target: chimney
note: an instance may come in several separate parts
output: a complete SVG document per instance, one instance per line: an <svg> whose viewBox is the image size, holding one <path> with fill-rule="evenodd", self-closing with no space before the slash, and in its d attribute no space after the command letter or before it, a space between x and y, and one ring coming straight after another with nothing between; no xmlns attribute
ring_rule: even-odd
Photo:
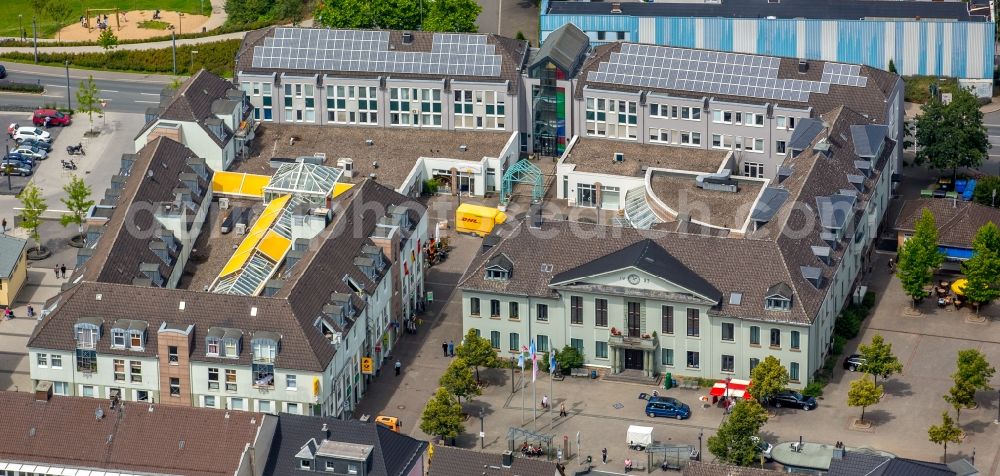
<svg viewBox="0 0 1000 476"><path fill-rule="evenodd" d="M403 32L402 36L402 40L403 44L412 44L414 40L414 36L412 32Z"/></svg>
<svg viewBox="0 0 1000 476"><path fill-rule="evenodd" d="M798 62L798 71L801 75L807 72L809 68L809 65L806 59L800 59Z"/></svg>
<svg viewBox="0 0 1000 476"><path fill-rule="evenodd" d="M621 14L622 12L621 7L621 3L619 2L613 2L611 5L611 13L614 14Z"/></svg>
<svg viewBox="0 0 1000 476"><path fill-rule="evenodd" d="M35 392L35 400L41 402L47 401L51 400L53 393L52 389L53 385L52 381L40 381L36 387Z"/></svg>
<svg viewBox="0 0 1000 476"><path fill-rule="evenodd" d="M513 452L508 450L502 454L502 466L505 468L511 468L513 463Z"/></svg>
<svg viewBox="0 0 1000 476"><path fill-rule="evenodd" d="M399 232L397 227L377 226L374 234L370 237L374 245L380 247L389 261L395 263L399 255Z"/></svg>
<svg viewBox="0 0 1000 476"><path fill-rule="evenodd" d="M543 222L541 204L532 204L529 211L530 219L530 227L533 228L540 229Z"/></svg>

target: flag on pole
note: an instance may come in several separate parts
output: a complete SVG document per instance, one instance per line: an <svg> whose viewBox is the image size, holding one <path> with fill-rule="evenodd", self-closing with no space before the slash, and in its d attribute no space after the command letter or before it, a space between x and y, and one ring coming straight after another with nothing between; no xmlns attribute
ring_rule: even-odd
<svg viewBox="0 0 1000 476"><path fill-rule="evenodd" d="M532 339L530 343L530 350L529 352L531 357L533 369L532 378L533 383L537 379L538 365L535 341Z"/></svg>
<svg viewBox="0 0 1000 476"><path fill-rule="evenodd" d="M525 357L523 353L519 353L518 358L518 365L523 372L525 365Z"/></svg>
<svg viewBox="0 0 1000 476"><path fill-rule="evenodd" d="M557 363L556 362L555 352L553 351L551 352L550 353L550 360L549 364L550 368L550 373L553 374L555 373Z"/></svg>

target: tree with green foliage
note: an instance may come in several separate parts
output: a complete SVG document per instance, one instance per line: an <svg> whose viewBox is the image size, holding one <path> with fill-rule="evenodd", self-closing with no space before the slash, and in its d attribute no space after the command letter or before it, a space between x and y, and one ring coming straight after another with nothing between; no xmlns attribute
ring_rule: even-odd
<svg viewBox="0 0 1000 476"><path fill-rule="evenodd" d="M757 400L744 400L740 399L732 408L730 415L719 427L715 435L709 437L707 441L708 447L712 454L725 463L746 466L752 465L759 460L759 450L757 445L751 438L758 435L761 429L768 419L766 411Z"/></svg>
<svg viewBox="0 0 1000 476"><path fill-rule="evenodd" d="M872 338L871 343L867 345L862 343L859 347L859 352L866 361L860 370L873 376L875 385L880 376L886 379L894 374L902 372L902 365L898 358L892 353L892 344L885 341L883 337L879 334L875 334Z"/></svg>
<svg viewBox="0 0 1000 476"><path fill-rule="evenodd" d="M951 103L946 105L937 97L933 97L921 107L921 114L916 117L916 137L919 148L914 162L919 165L926 163L932 168L940 170L951 169L954 178L958 167L978 168L987 156L987 150L991 147L977 98L968 90L960 89L953 94Z"/></svg>
<svg viewBox="0 0 1000 476"><path fill-rule="evenodd" d="M957 366L957 370L953 377L956 382L963 382L969 385L977 391L984 391L993 390L990 381L997 370L986 359L985 355L977 349L966 349L958 352Z"/></svg>
<svg viewBox="0 0 1000 476"><path fill-rule="evenodd" d="M987 176L977 179L976 187L973 192L973 200L977 203L988 206L996 207L1000 206L1000 176Z"/></svg>
<svg viewBox="0 0 1000 476"><path fill-rule="evenodd" d="M439 385L447 390L458 399L459 405L463 397L468 399L474 396L481 395L481 390L474 377L471 368L464 359L457 357L451 363L439 379Z"/></svg>
<svg viewBox="0 0 1000 476"><path fill-rule="evenodd" d="M942 421L940 425L932 425L928 430L929 440L936 444L943 444L944 448L943 462L947 463L947 445L949 442L954 443L960 443L962 431L950 417L946 411L942 413Z"/></svg>
<svg viewBox="0 0 1000 476"><path fill-rule="evenodd" d="M115 34L111 28L106 28L100 32L98 39L98 43L107 54L118 45L118 38Z"/></svg>
<svg viewBox="0 0 1000 476"><path fill-rule="evenodd" d="M77 111L82 112L87 114L90 122L90 131L93 132L93 113L98 112L102 112L100 101L99 91L91 74L86 81L81 81L80 85L76 93L77 105Z"/></svg>
<svg viewBox="0 0 1000 476"><path fill-rule="evenodd" d="M227 14L227 23L237 25L245 25L258 23L262 21L287 20L298 21L302 18L303 0L226 0L224 8Z"/></svg>
<svg viewBox="0 0 1000 476"><path fill-rule="evenodd" d="M911 305L915 305L917 301L927 296L928 292L924 288L932 282L934 272L943 261L944 257L938 250L938 232L933 215L928 209L924 209L921 217L917 220L913 236L909 237L898 250L896 274L899 278L904 291L911 299Z"/></svg>
<svg viewBox="0 0 1000 476"><path fill-rule="evenodd" d="M454 438L464 431L461 406L445 388L438 388L434 396L428 402L423 411L419 427L425 434L447 438Z"/></svg>
<svg viewBox="0 0 1000 476"><path fill-rule="evenodd" d="M466 364L475 368L475 378L478 383L480 381L479 368L484 367L491 368L501 366L501 361L497 354L496 350L492 348L491 342L477 334L475 329L470 329L466 335L462 343L457 346L455 350L456 356L464 360Z"/></svg>
<svg viewBox="0 0 1000 476"><path fill-rule="evenodd" d="M751 373L751 380L753 384L750 390L755 399L762 402L767 402L772 397L787 386L789 379L789 374L787 370L776 357L769 355L755 367Z"/></svg>
<svg viewBox="0 0 1000 476"><path fill-rule="evenodd" d="M20 227L26 230L31 238L36 242L36 250L40 252L42 249L41 238L38 229L41 224L41 217L47 209L47 204L42 194L42 190L33 183L29 183L18 196L22 206L21 214Z"/></svg>
<svg viewBox="0 0 1000 476"><path fill-rule="evenodd" d="M960 421L960 413L963 408L969 408L975 405L975 389L966 382L956 381L944 397L942 398L956 410L956 422Z"/></svg>
<svg viewBox="0 0 1000 476"><path fill-rule="evenodd" d="M428 12L423 22L423 29L427 31L446 32L477 32L476 18L483 8L474 0L431 0L429 4Z"/></svg>
<svg viewBox="0 0 1000 476"><path fill-rule="evenodd" d="M883 394L883 388L875 384L866 374L856 380L851 382L848 394L848 405L856 407L860 406L862 408L860 421L865 422L864 418L866 407L873 405L879 402Z"/></svg>
<svg viewBox="0 0 1000 476"><path fill-rule="evenodd" d="M59 200L66 206L68 212L60 216L60 224L65 227L71 224L77 224L79 236L83 236L83 227L84 219L89 210L96 202L90 198L93 190L78 176L74 174L70 182L62 188L68 197Z"/></svg>
<svg viewBox="0 0 1000 476"><path fill-rule="evenodd" d="M896 67L892 58L889 59L888 68L888 72L895 74L897 73Z"/></svg>
<svg viewBox="0 0 1000 476"><path fill-rule="evenodd" d="M324 0L318 4L314 13L315 20L321 25L331 28L376 28L402 30L415 30L420 29L425 6L430 0L383 0L376 2L368 0Z"/></svg>
<svg viewBox="0 0 1000 476"><path fill-rule="evenodd" d="M981 305L987 303L1000 297L1000 231L995 223L988 222L978 230L973 242L973 256L962 263L962 270L966 276L967 282L962 290L965 297L975 305L976 312L978 316Z"/></svg>
<svg viewBox="0 0 1000 476"><path fill-rule="evenodd" d="M70 2L58 0L49 0L44 2L43 7L42 7L47 17L54 21L59 27L57 38L61 42L61 27L67 24L74 15L75 14L74 9Z"/></svg>
<svg viewBox="0 0 1000 476"><path fill-rule="evenodd" d="M556 358L557 364L562 371L567 374L570 373L571 369L583 367L584 363L584 357L580 351L574 347L567 345L556 354ZM539 365L545 365L543 362Z"/></svg>

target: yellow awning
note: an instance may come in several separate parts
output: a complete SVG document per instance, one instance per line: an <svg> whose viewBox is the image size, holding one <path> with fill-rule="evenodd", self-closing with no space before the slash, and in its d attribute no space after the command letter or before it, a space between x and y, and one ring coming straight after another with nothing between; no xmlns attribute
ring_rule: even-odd
<svg viewBox="0 0 1000 476"><path fill-rule="evenodd" d="M964 296L964 289L969 281L963 277L962 279L958 279L951 284L951 289L955 294L960 296Z"/></svg>
<svg viewBox="0 0 1000 476"><path fill-rule="evenodd" d="M221 171L214 173L212 183L213 193L257 198L262 198L264 193L264 188L269 182L272 177L265 175L250 174L242 173Z"/></svg>
<svg viewBox="0 0 1000 476"><path fill-rule="evenodd" d="M218 277L223 277L233 273L242 269L245 264L273 224L281 214L285 206L291 198L291 195L285 195L270 202L261 215L253 225L245 238L220 272Z"/></svg>
<svg viewBox="0 0 1000 476"><path fill-rule="evenodd" d="M351 183L338 183L340 182L334 184L334 187L332 197L335 198L350 189L355 185Z"/></svg>
<svg viewBox="0 0 1000 476"><path fill-rule="evenodd" d="M292 241L280 235L271 229L260 242L257 247L258 250L273 261L278 262L282 260L289 249Z"/></svg>

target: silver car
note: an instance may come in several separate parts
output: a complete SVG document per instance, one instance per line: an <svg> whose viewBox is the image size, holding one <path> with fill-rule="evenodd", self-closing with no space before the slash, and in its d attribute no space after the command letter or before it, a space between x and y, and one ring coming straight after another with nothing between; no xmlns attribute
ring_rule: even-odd
<svg viewBox="0 0 1000 476"><path fill-rule="evenodd" d="M38 160L43 160L47 158L48 154L46 151L38 147L27 145L22 145L11 152L17 153Z"/></svg>

